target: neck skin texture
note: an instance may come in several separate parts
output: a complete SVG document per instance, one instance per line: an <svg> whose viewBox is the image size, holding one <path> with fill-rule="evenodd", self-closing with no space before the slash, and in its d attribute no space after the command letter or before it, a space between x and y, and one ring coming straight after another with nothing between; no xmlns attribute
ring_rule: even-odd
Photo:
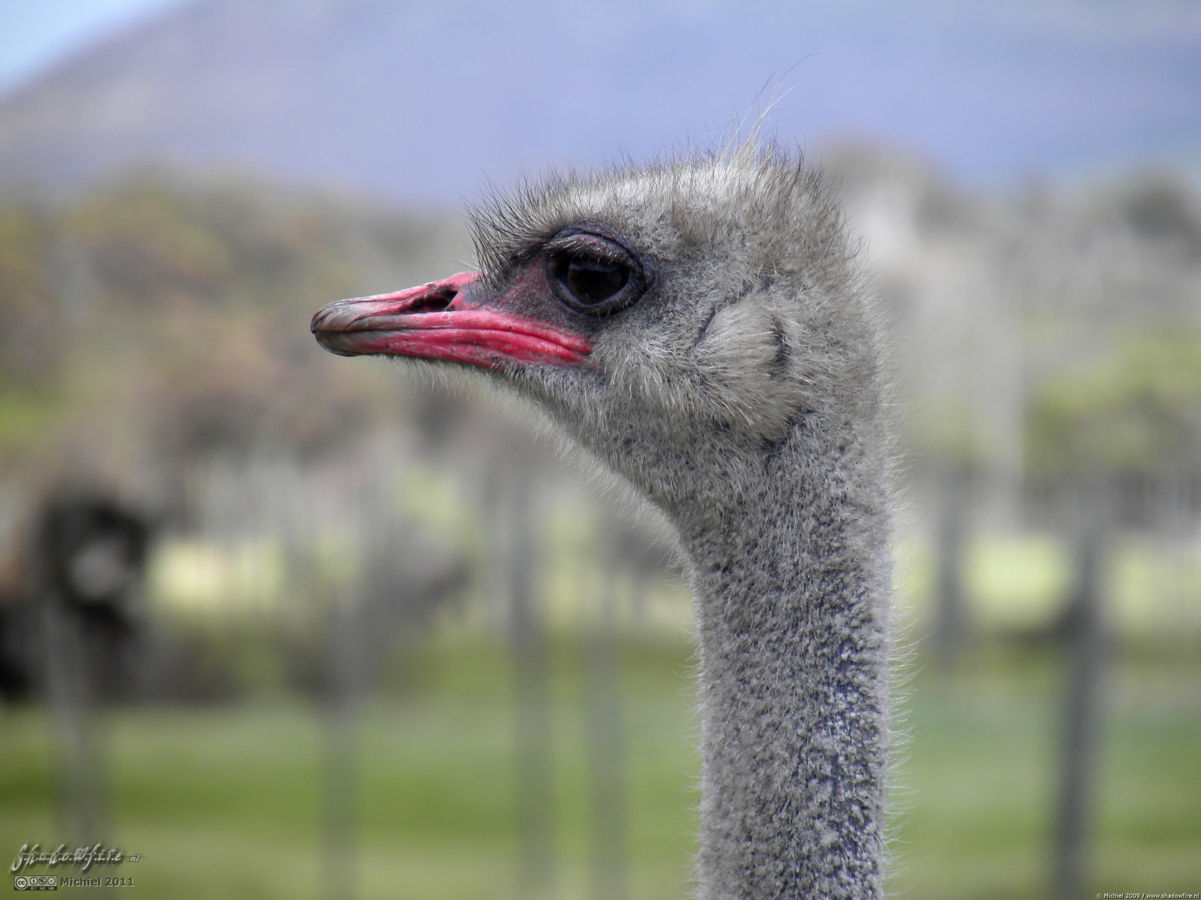
<svg viewBox="0 0 1201 900"><path fill-rule="evenodd" d="M710 505L705 514L677 520L690 559L699 626L702 727L702 801L698 872L701 900L760 900L794 898L876 898L882 896L883 808L887 739L887 623L891 585L882 469L855 449L805 446L795 435L764 461L764 476L721 508Z"/></svg>

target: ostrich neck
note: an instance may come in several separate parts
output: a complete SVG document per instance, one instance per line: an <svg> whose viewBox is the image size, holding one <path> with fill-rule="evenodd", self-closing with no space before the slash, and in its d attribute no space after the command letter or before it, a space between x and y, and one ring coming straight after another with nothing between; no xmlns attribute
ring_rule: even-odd
<svg viewBox="0 0 1201 900"><path fill-rule="evenodd" d="M887 610L890 590L882 480L867 462L791 447L769 460L759 485L714 514L711 510L682 535L691 560L699 628L702 725L702 789L699 879L701 900L761 898L873 898L881 896L882 816L887 734L886 710Z"/></svg>

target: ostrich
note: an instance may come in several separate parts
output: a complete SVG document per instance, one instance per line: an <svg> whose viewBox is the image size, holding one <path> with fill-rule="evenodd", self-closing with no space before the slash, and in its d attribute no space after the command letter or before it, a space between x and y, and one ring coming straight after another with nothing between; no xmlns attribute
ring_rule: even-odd
<svg viewBox="0 0 1201 900"><path fill-rule="evenodd" d="M688 565L698 631L702 766L697 891L701 899L876 898L882 894L883 802L888 730L889 486L881 356L873 305L862 284L839 212L815 171L786 151L749 142L732 149L639 168L618 168L583 177L557 177L485 203L471 217L480 269L395 293L335 302L317 313L311 327L322 347L338 355L391 355L447 361L488 374L540 407L568 436L666 514Z"/></svg>

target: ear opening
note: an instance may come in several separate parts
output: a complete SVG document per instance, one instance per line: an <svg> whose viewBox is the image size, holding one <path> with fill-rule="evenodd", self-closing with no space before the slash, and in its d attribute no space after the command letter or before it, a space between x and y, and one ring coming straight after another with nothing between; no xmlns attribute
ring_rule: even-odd
<svg viewBox="0 0 1201 900"><path fill-rule="evenodd" d="M807 410L809 379L795 370L794 337L795 325L758 297L752 296L721 309L715 314L701 341L695 347L695 362L702 375L710 406L725 413L730 424L745 428L763 437L770 437L788 426L797 413Z"/></svg>

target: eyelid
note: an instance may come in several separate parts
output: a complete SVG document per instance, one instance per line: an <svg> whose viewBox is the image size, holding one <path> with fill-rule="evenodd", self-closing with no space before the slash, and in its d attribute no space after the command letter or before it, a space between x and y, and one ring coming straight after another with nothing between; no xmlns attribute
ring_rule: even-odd
<svg viewBox="0 0 1201 900"><path fill-rule="evenodd" d="M593 232L575 229L555 236L545 245L545 251L551 254L574 253L589 255L607 262L624 265L633 268L637 265L632 255L618 243L607 237Z"/></svg>

